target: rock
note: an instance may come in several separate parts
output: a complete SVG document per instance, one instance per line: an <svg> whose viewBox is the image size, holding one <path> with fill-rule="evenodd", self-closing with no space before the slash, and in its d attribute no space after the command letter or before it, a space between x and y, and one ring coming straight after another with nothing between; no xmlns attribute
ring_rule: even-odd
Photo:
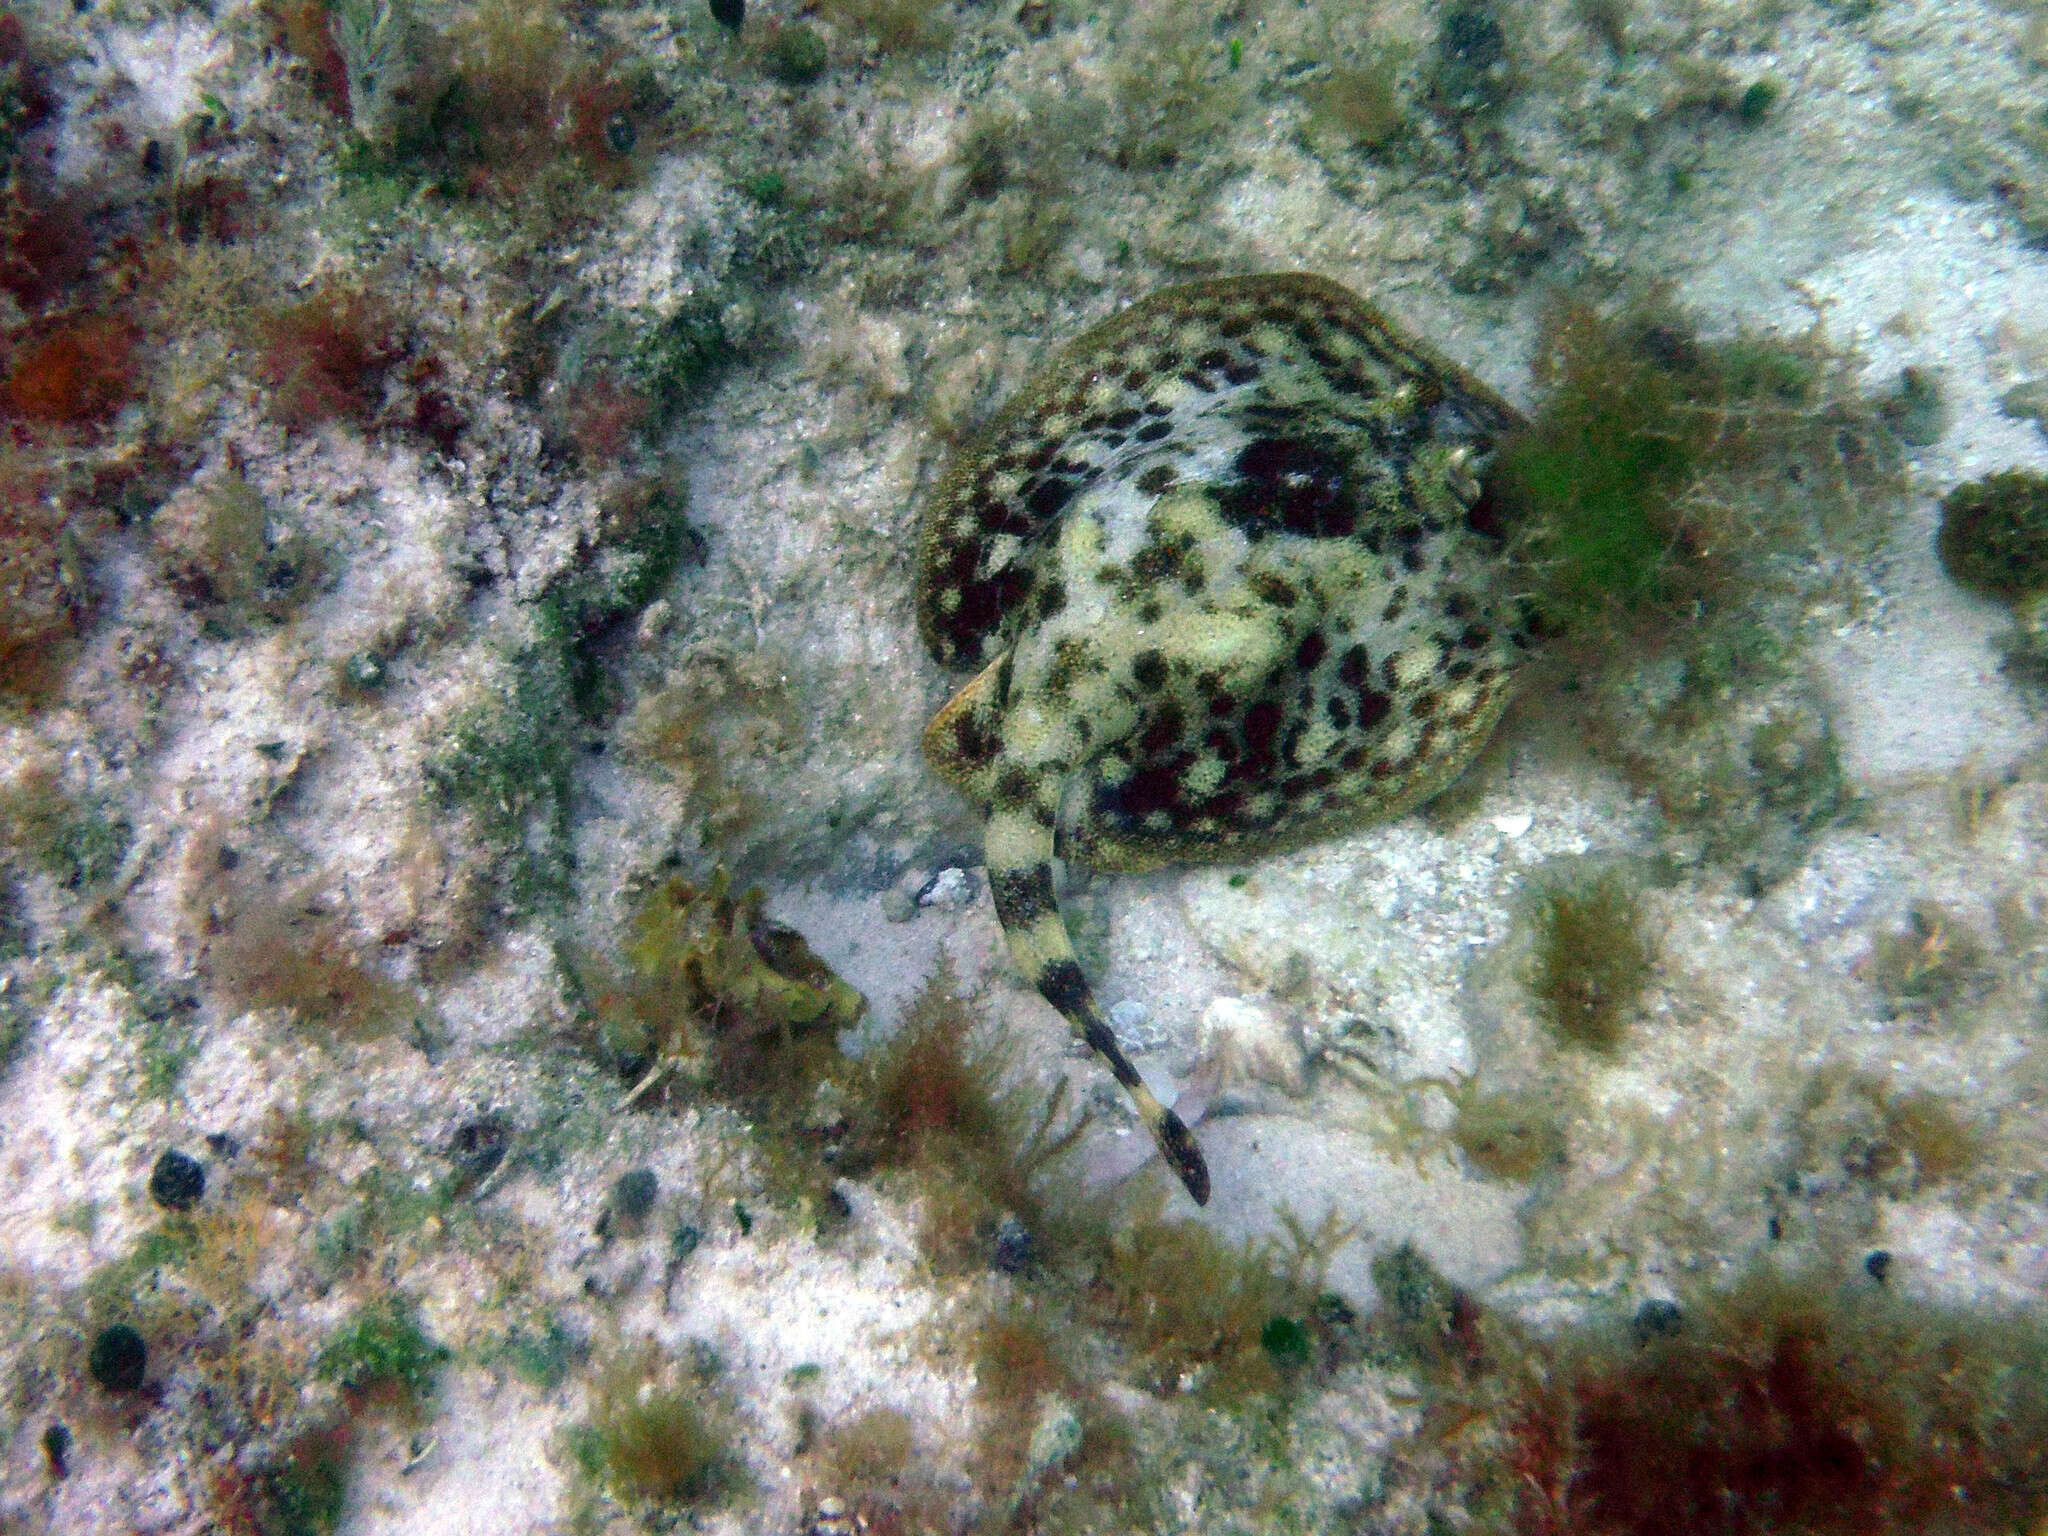
<svg viewBox="0 0 2048 1536"><path fill-rule="evenodd" d="M1109 1009L1109 1021L1120 1037L1126 1038L1143 1027L1149 1016L1149 1010L1145 1004L1135 999L1124 999Z"/></svg>
<svg viewBox="0 0 2048 1536"><path fill-rule="evenodd" d="M139 1536L151 1536L183 1527L191 1514L191 1501L181 1485L180 1468L165 1465L151 1476L123 1487L122 1498L126 1505L129 1528Z"/></svg>
<svg viewBox="0 0 2048 1536"><path fill-rule="evenodd" d="M2044 432L2048 432L2048 379L2036 379L2023 382L2007 390L2000 400L2001 412L2009 418L2033 420Z"/></svg>

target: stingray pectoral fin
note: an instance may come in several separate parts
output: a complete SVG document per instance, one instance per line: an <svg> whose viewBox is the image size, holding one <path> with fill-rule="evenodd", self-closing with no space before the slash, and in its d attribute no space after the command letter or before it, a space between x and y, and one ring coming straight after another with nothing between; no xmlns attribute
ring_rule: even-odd
<svg viewBox="0 0 2048 1536"><path fill-rule="evenodd" d="M1152 1135L1163 1157L1199 1206L1209 1201L1210 1181L1203 1157L1186 1125L1150 1091L1128 1059L1098 1007L1073 950L1058 904L1052 873L1053 832L1050 820L1033 807L997 809L988 822L986 861L994 907L1015 963L1086 1044L1105 1062Z"/></svg>
<svg viewBox="0 0 2048 1536"><path fill-rule="evenodd" d="M922 746L926 756L940 776L982 805L990 799L994 766L1001 750L1001 714L1008 690L1011 662L1007 651L958 691L937 713L924 731Z"/></svg>

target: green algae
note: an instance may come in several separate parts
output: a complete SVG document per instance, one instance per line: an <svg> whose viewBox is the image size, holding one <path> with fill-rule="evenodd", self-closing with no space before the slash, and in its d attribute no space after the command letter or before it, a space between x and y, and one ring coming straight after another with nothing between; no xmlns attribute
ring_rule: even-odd
<svg viewBox="0 0 2048 1536"><path fill-rule="evenodd" d="M1654 971L1655 947L1649 936L1636 891L1620 873L1612 870L1582 876L1539 881L1526 899L1534 938L1527 984L1541 1017L1562 1043L1602 1055L1618 1053Z"/></svg>
<svg viewBox="0 0 2048 1536"><path fill-rule="evenodd" d="M1909 365L1900 371L1897 389L1877 402L1880 416L1903 443L1916 447L1930 446L1939 441L1948 428L1951 411L1937 374L1931 368Z"/></svg>
<svg viewBox="0 0 2048 1536"><path fill-rule="evenodd" d="M1840 359L1817 333L1791 338L1748 332L1706 341L1682 312L1654 297L1602 312L1581 303L1563 303L1547 319L1534 367L1545 396L1525 434L1504 446L1486 477L1485 515L1504 530L1529 583L1532 606L1544 632L1580 646L1628 636L1637 648L1684 642L1722 612L1737 613L1786 557L1814 548L1854 547L1901 486L1896 449L1870 407L1853 393Z"/></svg>
<svg viewBox="0 0 2048 1536"><path fill-rule="evenodd" d="M67 794L50 771L33 765L17 772L0 795L0 850L11 851L25 864L40 869L66 891L89 892L101 887L117 873L132 842L132 830L126 818L105 804Z"/></svg>
<svg viewBox="0 0 2048 1536"><path fill-rule="evenodd" d="M321 1379L332 1381L357 1398L391 1401L406 1411L417 1412L431 1401L438 1372L451 1354L423 1330L410 1303L395 1295L359 1307L322 1347L315 1361L315 1372Z"/></svg>
<svg viewBox="0 0 2048 1536"><path fill-rule="evenodd" d="M1369 151L1385 151L1414 129L1411 115L1401 91L1401 74L1408 61L1406 51L1390 45L1373 50L1357 65L1336 65L1304 87L1301 95L1310 108L1312 130Z"/></svg>
<svg viewBox="0 0 2048 1536"><path fill-rule="evenodd" d="M652 1343L618 1353L599 1375L594 1387L589 1420L570 1440L576 1460L585 1475L626 1505L676 1509L713 1500L744 1485L744 1478L734 1453L728 1412L704 1363L671 1361Z"/></svg>
<svg viewBox="0 0 2048 1536"><path fill-rule="evenodd" d="M0 978L0 1080L4 1080L5 1075L24 1051L34 1027L35 1015L20 994L20 989L14 985L12 977Z"/></svg>
<svg viewBox="0 0 2048 1536"><path fill-rule="evenodd" d="M1428 72L1429 97L1437 110L1455 119L1496 115L1506 106L1519 85L1518 70L1509 39L1494 6L1485 0L1467 0L1446 7L1440 19Z"/></svg>
<svg viewBox="0 0 2048 1536"><path fill-rule="evenodd" d="M529 909L558 900L568 891L567 848L572 704L570 670L562 649L540 644L512 657L510 686L460 712L422 767L428 791L441 805L470 811L484 839L498 850L506 868L506 892L515 909Z"/></svg>
<svg viewBox="0 0 2048 1536"><path fill-rule="evenodd" d="M225 474L203 489L193 488L167 502L151 517L151 532L163 578L184 604L199 615L204 634L219 639L245 634L255 627L283 624L298 613L316 590L327 562L309 539L281 529L272 535L268 510L262 496L239 474Z"/></svg>
<svg viewBox="0 0 2048 1536"><path fill-rule="evenodd" d="M1895 1015L1924 1015L1945 1013L1982 995L1992 982L1990 958L1983 941L1960 918L1936 902L1922 900L1912 904L1903 928L1876 935L1867 970L1888 1010Z"/></svg>
<svg viewBox="0 0 2048 1536"><path fill-rule="evenodd" d="M347 1507L348 1476L351 1462L345 1437L338 1433L309 1432L296 1438L273 1463L256 1476L251 1502L265 1536L329 1536L338 1529Z"/></svg>
<svg viewBox="0 0 2048 1536"><path fill-rule="evenodd" d="M660 595L686 560L701 553L702 541L689 522L686 486L678 479L652 474L611 486L600 504L598 522L590 538L579 545L575 559L548 584L536 603L536 622L544 642L560 650L565 665L568 699L580 718L594 723L613 711L618 694L606 671L608 643L618 629Z"/></svg>
<svg viewBox="0 0 2048 1536"><path fill-rule="evenodd" d="M1944 497L1936 548L1944 570L1958 584L1983 595L2013 602L2048 589L2048 477L2032 471L2007 470L1959 486Z"/></svg>
<svg viewBox="0 0 2048 1536"><path fill-rule="evenodd" d="M1566 1161L1566 1135L1556 1094L1539 1088L1485 1093L1470 1090L1460 1097L1451 1138L1471 1163L1486 1177L1514 1181L1527 1180Z"/></svg>
<svg viewBox="0 0 2048 1536"><path fill-rule="evenodd" d="M767 67L769 74L781 84L795 88L814 84L824 76L829 66L829 51L823 36L815 27L803 22L790 22L780 26L771 34L767 47Z"/></svg>
<svg viewBox="0 0 2048 1536"><path fill-rule="evenodd" d="M1752 82L1741 94L1736 103L1735 114L1744 125L1753 127L1763 122L1778 104L1784 94L1783 87L1771 79L1763 78Z"/></svg>
<svg viewBox="0 0 2048 1536"><path fill-rule="evenodd" d="M572 1368L585 1352L558 1318L549 1313L530 1326L515 1326L506 1333L500 1346L500 1357L523 1382L541 1393L551 1392L567 1380Z"/></svg>
<svg viewBox="0 0 2048 1536"><path fill-rule="evenodd" d="M1404 1242L1374 1258L1369 1270L1381 1304L1372 1321L1375 1338L1394 1362L1414 1365L1432 1373L1441 1371L1466 1354L1471 1347L1470 1326L1473 1304L1435 1268L1413 1243Z"/></svg>

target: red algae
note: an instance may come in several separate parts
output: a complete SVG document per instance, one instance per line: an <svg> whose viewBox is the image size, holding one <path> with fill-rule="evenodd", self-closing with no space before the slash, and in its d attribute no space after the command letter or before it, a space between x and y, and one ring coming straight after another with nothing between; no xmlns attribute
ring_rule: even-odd
<svg viewBox="0 0 2048 1536"><path fill-rule="evenodd" d="M0 695L34 700L46 696L60 679L77 633L81 595L69 580L61 540L67 516L50 495L50 475L13 454L0 451Z"/></svg>
<svg viewBox="0 0 2048 1536"><path fill-rule="evenodd" d="M128 321L112 316L88 316L63 322L17 352L3 392L7 413L32 422L59 425L88 425L106 421L133 396L131 360L138 334Z"/></svg>
<svg viewBox="0 0 2048 1536"><path fill-rule="evenodd" d="M615 187L623 184L630 172L637 131L631 110L633 93L624 81L602 71L584 71L570 78L561 91L565 107L562 117L564 143L571 153L578 157L602 184Z"/></svg>
<svg viewBox="0 0 2048 1536"><path fill-rule="evenodd" d="M1896 1296L1871 1284L1839 1286L1830 1278L1757 1269L1725 1295L1697 1297L1669 1310L1669 1326L1514 1345L1504 1325L1494 1332L1492 1389L1465 1383L1447 1393L1431 1414L1441 1439L1466 1444L1471 1505L1521 1536L1877 1536L1887 1533L2001 1533L2035 1529L2048 1510L2048 1334L2025 1320L1972 1316ZM1472 1431L1490 1417L1499 1437Z"/></svg>
<svg viewBox="0 0 2048 1536"><path fill-rule="evenodd" d="M334 38L328 8L318 0L286 0L274 10L282 45L309 66L313 96L327 109L345 120L349 115L349 86L346 62Z"/></svg>
<svg viewBox="0 0 2048 1536"><path fill-rule="evenodd" d="M0 268L0 290L11 294L26 310L36 310L54 300L86 275L92 248L83 209L77 199L63 198L38 207L22 201L17 191L0 208Z"/></svg>
<svg viewBox="0 0 2048 1536"><path fill-rule="evenodd" d="M381 403L385 376L402 352L389 317L371 301L358 295L324 292L272 313L262 324L261 373L272 391L269 413L287 428L305 429L333 419L366 425Z"/></svg>
<svg viewBox="0 0 2048 1536"><path fill-rule="evenodd" d="M57 101L46 80L44 70L34 58L25 26L16 15L0 15L0 70L12 66L14 73L13 90L15 117L10 126L16 132L31 130L44 124L56 109Z"/></svg>
<svg viewBox="0 0 2048 1536"><path fill-rule="evenodd" d="M652 415L652 406L644 395L622 384L609 374L596 374L567 389L560 409L570 441L583 464L599 466L617 462L629 449Z"/></svg>

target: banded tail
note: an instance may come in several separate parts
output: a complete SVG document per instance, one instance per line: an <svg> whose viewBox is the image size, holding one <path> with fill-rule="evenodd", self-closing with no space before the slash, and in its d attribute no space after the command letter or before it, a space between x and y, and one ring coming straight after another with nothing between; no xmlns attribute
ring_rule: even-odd
<svg viewBox="0 0 2048 1536"><path fill-rule="evenodd" d="M1152 1135L1164 1159L1199 1206L1208 1203L1211 1182L1204 1159L1187 1126L1174 1111L1161 1104L1128 1060L1097 1004L1079 964L1057 902L1051 863L1054 853L1053 819L1042 807L1034 804L994 809L986 833L986 864L996 913L1016 964L1087 1045L1104 1060Z"/></svg>

